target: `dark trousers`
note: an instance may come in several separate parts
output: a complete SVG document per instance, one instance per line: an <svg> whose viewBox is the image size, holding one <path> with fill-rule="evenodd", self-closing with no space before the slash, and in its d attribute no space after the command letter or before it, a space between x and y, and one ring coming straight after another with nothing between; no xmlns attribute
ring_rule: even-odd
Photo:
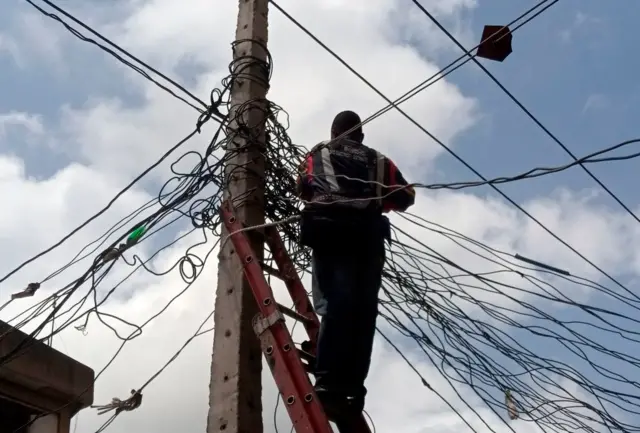
<svg viewBox="0 0 640 433"><path fill-rule="evenodd" d="M378 296L381 285L382 270L384 263L384 243L372 247L351 249L331 248L314 248L312 258L312 292L315 309L322 318L317 348L315 369L316 385L349 397L364 398L366 391L364 384L369 371L378 311Z"/></svg>

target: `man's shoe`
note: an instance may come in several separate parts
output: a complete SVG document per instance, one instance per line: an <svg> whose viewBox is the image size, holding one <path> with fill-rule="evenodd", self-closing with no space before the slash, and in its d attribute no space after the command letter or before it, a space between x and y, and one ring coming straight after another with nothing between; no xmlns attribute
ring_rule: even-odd
<svg viewBox="0 0 640 433"><path fill-rule="evenodd" d="M316 386L315 389L316 394L329 420L334 421L339 418L342 407L346 403L346 399L338 394L337 394L322 386Z"/></svg>
<svg viewBox="0 0 640 433"><path fill-rule="evenodd" d="M348 411L356 416L360 415L363 411L365 406L364 397L348 397L347 400Z"/></svg>
<svg viewBox="0 0 640 433"><path fill-rule="evenodd" d="M338 399L337 399L335 394L328 389L322 386L316 386L315 391L327 417L332 421L338 411L336 407Z"/></svg>
<svg viewBox="0 0 640 433"><path fill-rule="evenodd" d="M362 413L364 406L364 399L353 398L347 397L343 394L334 392L323 386L316 386L315 388L316 394L329 420L337 423L338 424L349 423L358 417Z"/></svg>

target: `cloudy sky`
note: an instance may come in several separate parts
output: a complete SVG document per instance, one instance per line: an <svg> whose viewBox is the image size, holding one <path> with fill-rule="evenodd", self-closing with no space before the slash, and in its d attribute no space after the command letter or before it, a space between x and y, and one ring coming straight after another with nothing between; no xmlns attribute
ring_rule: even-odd
<svg viewBox="0 0 640 433"><path fill-rule="evenodd" d="M125 185L195 127L197 113L90 44L81 41L23 0L4 0L0 15L0 192L7 206L0 215L0 271L4 274L59 239L106 204ZM514 34L514 53L503 63L482 63L573 153L580 156L634 137L640 96L633 34L640 7L632 1L615 8L596 0L563 0ZM398 97L462 54L409 0L357 0L307 1L281 0L280 4L389 97ZM109 2L68 0L60 4L128 50L174 78L204 99L226 73L236 20L236 3L217 0L121 0ZM405 104L407 112L486 177L513 175L537 166L553 166L571 162L571 158L472 62ZM640 271L639 224L579 168L556 175L505 185L502 189L550 229L595 264L633 288ZM309 146L327 138L330 121L335 112L350 108L366 116L385 106L384 101L275 10L271 10L269 42L274 59L274 73L269 98L290 112L292 141ZM462 192L419 193L415 213L475 238L609 284L605 277L490 190L481 188ZM101 405L142 385L183 345L213 308L216 267L215 253L198 281L124 349L96 384L95 402ZM212 333L198 337L146 390L142 407L117 419L109 429L112 433L140 432L204 431L206 421ZM367 407L380 431L423 432L462 432L469 428L436 394L423 387L416 375L388 345L378 340L369 383L370 395ZM366 127L367 141L395 160L412 182L477 181L477 177L396 112L389 112ZM64 264L124 216L154 197L170 173L165 165L150 174L103 215L55 251L23 268L0 286L0 302ZM535 3L531 1L426 0L422 2L467 48L477 44L484 24L506 24ZM140 325L186 287L176 270L160 278L141 271L116 290L106 311ZM121 344L113 333L93 317L83 334L72 327L54 339L54 347L100 371ZM630 209L637 209L640 196L628 179L635 175L633 160L589 167ZM64 285L86 268L85 261L47 283L34 299L12 304L0 314L5 321ZM406 345L409 356L434 389L458 406L456 394L428 361ZM523 421L503 423L506 414L491 414L478 399L468 398L483 419L497 431L535 432L534 426ZM154 270L166 270L199 238L192 235L161 252L152 262ZM264 375L264 430L273 433L276 392L270 376ZM77 433L93 433L105 419L88 408L73 421ZM136 253L146 258L188 226L184 225L140 246ZM489 430L469 409L462 415L478 432ZM207 128L186 147L203 148L213 129ZM279 429L290 429L286 413L281 406L275 419ZM438 244L440 252L456 254L450 245ZM121 278L131 270L114 269ZM583 293L582 302L597 302ZM132 329L117 325L126 335ZM211 242L200 248L206 254Z"/></svg>

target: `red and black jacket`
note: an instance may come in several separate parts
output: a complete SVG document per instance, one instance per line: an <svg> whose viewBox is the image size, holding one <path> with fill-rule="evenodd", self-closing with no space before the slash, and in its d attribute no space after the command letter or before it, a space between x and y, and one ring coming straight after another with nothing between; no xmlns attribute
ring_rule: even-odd
<svg viewBox="0 0 640 433"><path fill-rule="evenodd" d="M415 189L410 186L394 162L377 151L357 142L347 139L341 139L334 142L323 142L313 148L307 156L298 179L298 191L301 198L309 205L316 207L332 205L357 210L388 212L392 210L403 211L415 203Z"/></svg>
<svg viewBox="0 0 640 433"><path fill-rule="evenodd" d="M381 153L362 144L345 138L329 142L323 142L313 148L308 154L298 176L298 194L305 202L305 211L312 213L315 220L321 219L332 220L338 226L354 226L348 222L360 224L368 220L379 220L382 214L391 210L404 211L415 202L415 192L395 164Z"/></svg>

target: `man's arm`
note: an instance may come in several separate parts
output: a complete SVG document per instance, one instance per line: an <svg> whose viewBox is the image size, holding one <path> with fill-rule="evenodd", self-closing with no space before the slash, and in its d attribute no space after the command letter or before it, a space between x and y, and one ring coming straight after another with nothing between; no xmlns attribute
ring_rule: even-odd
<svg viewBox="0 0 640 433"><path fill-rule="evenodd" d="M313 173L313 154L309 153L305 158L299 169L299 172L296 181L296 192L298 196L303 200L309 200L311 197L311 186L310 184Z"/></svg>
<svg viewBox="0 0 640 433"><path fill-rule="evenodd" d="M406 180L401 172L397 167L393 161L386 157L384 159L385 166L383 196L382 203L384 212L394 211L403 212L415 203L415 190Z"/></svg>

